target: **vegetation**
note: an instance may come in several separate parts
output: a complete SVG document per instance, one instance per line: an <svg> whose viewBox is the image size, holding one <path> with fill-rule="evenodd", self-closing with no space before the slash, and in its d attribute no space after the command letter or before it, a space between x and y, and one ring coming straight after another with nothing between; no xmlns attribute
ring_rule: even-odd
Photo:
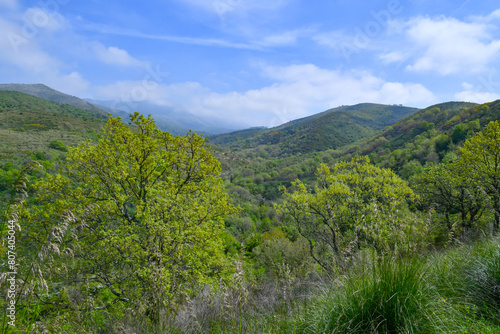
<svg viewBox="0 0 500 334"><path fill-rule="evenodd" d="M107 115L99 108L94 105L76 97L65 94L55 90L42 84L0 84L0 91L14 91L19 92L58 104L67 105L91 112L92 114L99 115L104 119Z"/></svg>
<svg viewBox="0 0 500 334"><path fill-rule="evenodd" d="M333 273L335 268L345 267L345 261L363 246L374 247L375 249L394 248L398 247L397 235L409 229L404 217L398 216L398 211L404 211L406 203L413 197L413 193L406 183L389 170L376 167L369 163L369 159L356 157L350 162L337 163L331 169L323 163L317 173L318 177L317 184L313 192L308 192L304 184L298 181L291 183L296 192L290 193L283 187L285 203L278 210L289 216L301 236L305 238L309 243L311 257L325 270L329 273Z"/></svg>
<svg viewBox="0 0 500 334"><path fill-rule="evenodd" d="M292 121L280 126L269 129L254 129L236 132L231 134L215 136L209 140L214 143L228 146L234 150L257 148L262 145L270 146L274 156L284 156L314 151L321 151L327 149L335 149L368 136L381 129L417 111L417 109L399 106L392 106L372 104L361 104L353 106L347 106L331 109L315 115L301 119Z"/></svg>
<svg viewBox="0 0 500 334"><path fill-rule="evenodd" d="M218 164L203 146L203 139L195 134L175 138L156 129L153 119L134 114L130 119L137 127L137 132L133 132L118 119L110 118L97 145L85 143L71 150L61 166L61 174L49 175L37 184L37 205L19 213L19 219L24 222L18 246L24 250L22 261L38 274L28 281L34 287L28 294L39 301L40 311L47 314L52 311L105 309L119 302L135 308L137 313L147 315L156 331L161 331L160 315L179 302L183 296L198 284L224 280L228 264L222 250L223 217L234 210L227 202L218 174ZM19 299L19 307L25 301Z"/></svg>
<svg viewBox="0 0 500 334"><path fill-rule="evenodd" d="M132 113L129 126L110 116L105 124L84 110L68 111L67 107L12 92L0 92L1 117L6 116L0 134L20 133L0 153L0 188L5 224L1 224L0 292L7 297L10 284L6 268L16 263L16 330L21 332L116 333L500 333L500 302L497 289L500 283L499 198L500 102L481 105L453 102L422 109L401 120L411 110L398 106L361 105L336 109L272 129L252 129L215 138L209 142L194 133L176 137L159 130L152 118ZM13 332L6 314L9 299L0 299L2 332ZM9 232L15 230L15 260L9 260ZM340 132L348 136L351 130L363 138L337 139Z"/></svg>

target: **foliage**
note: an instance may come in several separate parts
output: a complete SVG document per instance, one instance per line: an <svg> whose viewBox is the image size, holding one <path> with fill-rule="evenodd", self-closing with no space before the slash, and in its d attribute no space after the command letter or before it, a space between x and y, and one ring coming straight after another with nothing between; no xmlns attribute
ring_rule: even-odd
<svg viewBox="0 0 500 334"><path fill-rule="evenodd" d="M69 151L68 150L66 146L59 140L54 140L49 143L49 147L51 148L65 152Z"/></svg>
<svg viewBox="0 0 500 334"><path fill-rule="evenodd" d="M464 145L460 150L462 156L459 162L460 168L470 174L476 180L483 185L485 192L491 197L491 207L494 213L495 218L493 226L494 233L499 232L500 222L500 126L497 120L488 124L483 131L478 133L472 138L466 141Z"/></svg>
<svg viewBox="0 0 500 334"><path fill-rule="evenodd" d="M213 282L225 277L229 269L229 264L224 254L223 235L223 217L236 209L228 204L219 176L219 164L205 147L203 138L191 133L184 137L174 137L157 129L153 120L137 113L130 116L137 128L135 132L121 123L121 118L109 118L102 137L96 146L88 142L70 150L59 174L47 177L37 185L39 205L25 214L30 223L25 227L23 239L32 256L40 258L37 269L44 277L46 284L45 292L38 289L34 292L45 304L59 311L74 310L105 309L117 303L132 304L140 314L146 314L156 326L160 325L160 315L190 293L201 283ZM32 254L37 246L41 246L39 254Z"/></svg>
<svg viewBox="0 0 500 334"><path fill-rule="evenodd" d="M412 191L406 183L389 170L379 168L370 164L368 158L355 157L349 162L336 163L331 169L323 163L317 172L318 177L317 185L313 191L308 191L305 185L300 181L293 182L293 192L283 189L285 202L277 208L282 213L296 225L299 233L308 240L311 256L326 272L333 272L336 267L341 267L345 265L345 261L363 245L369 245L379 249L398 248L397 241L395 237L400 229L404 229L405 219L399 216L399 210L404 209L407 200L411 200L414 196Z"/></svg>
<svg viewBox="0 0 500 334"><path fill-rule="evenodd" d="M412 183L421 200L421 209L432 212L436 211L439 216L443 217L447 235L444 241L458 237L472 237L471 232L479 231L484 227L482 219L483 215L489 206L488 198L480 183L466 170L461 165L461 161L457 161L447 164L443 164L426 168L424 172L416 176L412 179Z"/></svg>

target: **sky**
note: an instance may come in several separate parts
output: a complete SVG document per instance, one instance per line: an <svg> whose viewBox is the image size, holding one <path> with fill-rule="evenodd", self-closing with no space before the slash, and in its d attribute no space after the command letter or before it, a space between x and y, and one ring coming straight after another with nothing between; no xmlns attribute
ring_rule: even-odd
<svg viewBox="0 0 500 334"><path fill-rule="evenodd" d="M489 102L500 98L500 5L497 0L452 1L444 0L272 0L85 0L42 0L38 1L0 0L0 83L42 83L67 94L100 100L115 100L120 109L131 111L143 102L229 122L240 128L259 126L271 127L335 107L367 102L402 105L421 108L447 101Z"/></svg>

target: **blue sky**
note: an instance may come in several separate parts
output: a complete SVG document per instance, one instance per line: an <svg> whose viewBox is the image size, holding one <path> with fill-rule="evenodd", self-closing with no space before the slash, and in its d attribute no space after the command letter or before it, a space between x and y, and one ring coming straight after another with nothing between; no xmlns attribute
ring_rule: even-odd
<svg viewBox="0 0 500 334"><path fill-rule="evenodd" d="M272 126L342 105L370 102L423 107L447 101L489 102L500 98L500 6L497 1L389 0L380 1L342 0L320 1L290 0L159 0L138 1L124 0L42 0L38 1L0 0L0 75L2 83L42 83L74 96L104 100L119 100L122 109L133 110L138 101L232 122L237 127Z"/></svg>

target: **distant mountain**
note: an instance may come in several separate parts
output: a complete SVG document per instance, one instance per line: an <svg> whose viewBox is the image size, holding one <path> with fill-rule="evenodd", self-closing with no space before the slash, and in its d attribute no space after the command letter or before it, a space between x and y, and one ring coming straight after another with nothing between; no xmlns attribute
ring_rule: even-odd
<svg viewBox="0 0 500 334"><path fill-rule="evenodd" d="M107 116L107 113L102 110L96 106L84 100L77 97L62 93L47 86L42 84L0 84L0 91L14 91L21 92L27 94L46 100L53 102L71 105L103 116Z"/></svg>
<svg viewBox="0 0 500 334"><path fill-rule="evenodd" d="M146 115L150 113L156 121L157 126L162 130L177 135L185 135L191 129L200 134L218 134L230 132L239 129L228 122L223 120L195 115L187 111L165 106L161 106L144 101L135 102L128 104L123 102L110 100L100 100L86 99L86 100L103 108L111 108L116 111L123 113L127 115L131 112L139 112ZM112 111L112 115L124 116ZM130 110L127 112L122 110Z"/></svg>
<svg viewBox="0 0 500 334"><path fill-rule="evenodd" d="M366 103L350 106L343 106L335 108L307 117L289 122L280 126L268 129L251 129L210 137L211 142L234 149L256 148L260 145L273 145L280 150L280 155L287 155L332 149L337 149L366 137L387 126L391 125L404 118L419 111L419 109L406 107L398 105L386 105Z"/></svg>
<svg viewBox="0 0 500 334"><path fill-rule="evenodd" d="M174 135L184 135L188 132L190 128L183 125L171 117L166 119L163 115L165 113L169 114L169 111L164 108L159 108L144 102L138 103L133 103L134 109L120 102L109 100L102 100L88 99L85 100L99 107L105 111L110 113L114 116L120 116L126 123L129 118L129 113L138 112L145 115L151 114L155 120L159 129L166 131ZM120 107L129 110L128 112L124 110L120 109Z"/></svg>

